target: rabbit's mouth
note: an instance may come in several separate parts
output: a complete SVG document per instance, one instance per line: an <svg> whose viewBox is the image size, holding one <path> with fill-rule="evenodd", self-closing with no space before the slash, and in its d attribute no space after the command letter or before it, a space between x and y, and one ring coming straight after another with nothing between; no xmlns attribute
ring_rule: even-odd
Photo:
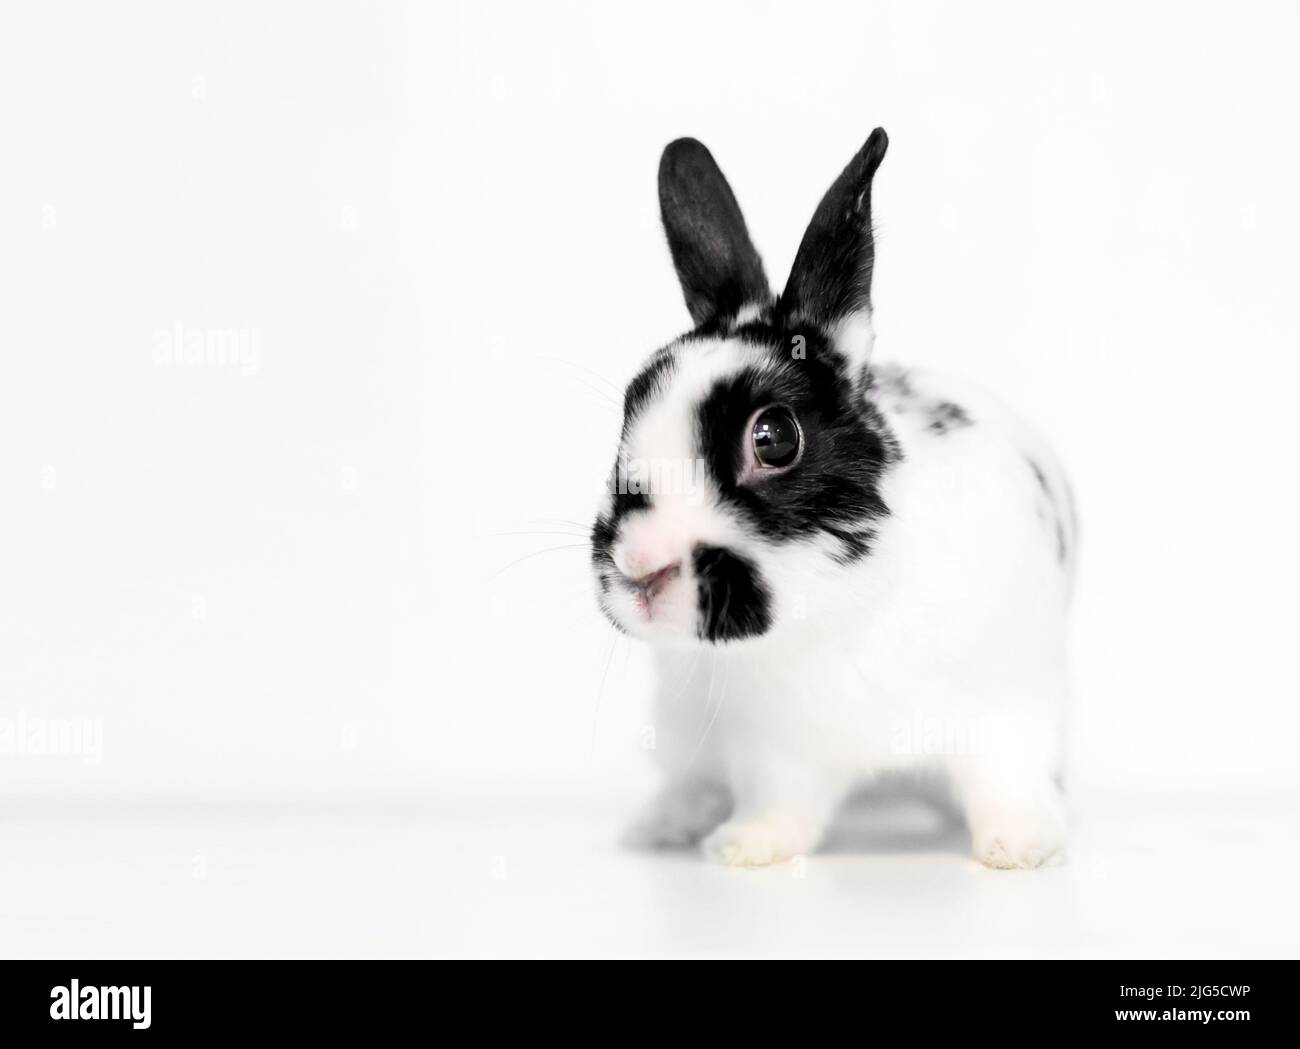
<svg viewBox="0 0 1300 1049"><path fill-rule="evenodd" d="M681 562L679 561L654 570L636 579L628 579L627 583L634 591L636 606L644 615L647 620L652 620L654 616L656 599L663 595L682 574Z"/></svg>
<svg viewBox="0 0 1300 1049"><path fill-rule="evenodd" d="M679 559L649 570L629 571L628 566L612 562L599 574L602 606L620 628L649 640L667 641L689 637L694 630L696 614L694 592L689 574L691 569Z"/></svg>

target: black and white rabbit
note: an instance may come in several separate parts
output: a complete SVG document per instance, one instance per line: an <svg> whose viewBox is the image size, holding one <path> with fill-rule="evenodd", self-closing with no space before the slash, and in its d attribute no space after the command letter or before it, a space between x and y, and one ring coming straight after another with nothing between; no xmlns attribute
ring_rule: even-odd
<svg viewBox="0 0 1300 1049"><path fill-rule="evenodd" d="M878 128L826 193L805 233L784 291L773 297L733 193L706 147L688 138L666 147L658 174L663 223L694 329L654 354L627 388L621 440L610 490L592 528L593 564L600 606L617 627L656 646L656 750L668 781L637 825L633 837L652 845L702 844L705 853L730 865L761 866L815 850L836 808L856 787L883 773L906 770L943 772L968 820L977 858L994 867L1036 867L1061 857L1066 826L1060 780L1066 689L1064 629L1076 548L1076 525L1066 479L1048 447L1014 415L985 393L928 373L872 363L871 283L874 255L870 200L873 175L886 152L887 136Z"/></svg>

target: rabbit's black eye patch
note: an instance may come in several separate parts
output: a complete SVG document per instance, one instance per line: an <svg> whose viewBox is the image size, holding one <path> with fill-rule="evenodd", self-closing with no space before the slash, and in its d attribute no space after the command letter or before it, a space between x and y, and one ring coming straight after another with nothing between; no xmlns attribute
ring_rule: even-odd
<svg viewBox="0 0 1300 1049"><path fill-rule="evenodd" d="M764 467L779 468L791 465L798 457L802 439L798 424L790 411L783 407L774 407L762 411L755 419L751 434L754 452L757 459Z"/></svg>
<svg viewBox="0 0 1300 1049"><path fill-rule="evenodd" d="M835 540L833 558L847 564L869 554L876 520L889 512L880 494L880 477L898 455L898 447L885 421L819 332L802 328L795 332L754 322L736 333L752 346L766 348L768 356L714 383L699 403L696 420L702 456L721 500L745 519L754 532L774 543L805 541L821 534ZM792 334L804 335L805 356L791 355Z"/></svg>

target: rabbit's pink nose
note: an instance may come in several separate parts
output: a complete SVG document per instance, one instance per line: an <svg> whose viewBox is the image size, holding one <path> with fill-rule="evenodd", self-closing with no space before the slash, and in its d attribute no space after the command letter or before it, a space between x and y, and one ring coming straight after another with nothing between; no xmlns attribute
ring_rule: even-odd
<svg viewBox="0 0 1300 1049"><path fill-rule="evenodd" d="M616 544L612 552L612 560L619 573L630 581L642 579L681 560L680 551L676 549L659 534L644 530L632 535L625 535L622 541Z"/></svg>
<svg viewBox="0 0 1300 1049"><path fill-rule="evenodd" d="M666 544L648 541L646 537L640 537L641 541L620 543L612 553L615 567L628 583L646 597L651 597L660 592L674 578L681 574L682 560L677 553L666 548Z"/></svg>

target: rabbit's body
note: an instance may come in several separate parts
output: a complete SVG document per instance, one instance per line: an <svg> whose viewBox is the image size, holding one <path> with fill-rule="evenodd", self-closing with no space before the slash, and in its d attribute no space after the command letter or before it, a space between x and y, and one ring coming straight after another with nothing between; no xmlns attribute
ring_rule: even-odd
<svg viewBox="0 0 1300 1049"><path fill-rule="evenodd" d="M626 463L696 462L698 485L635 491L616 485L592 535L602 606L619 627L657 643L656 753L668 785L634 828L634 839L658 846L702 841L707 853L732 865L762 865L812 850L844 797L874 776L899 769L943 773L967 815L978 857L993 866L1036 866L1059 854L1063 844L1062 735L1066 693L1064 624L1077 541L1074 513L1065 477L1039 437L982 390L922 373L867 363L872 341L860 245L870 245L866 186L884 148L879 131L822 202L782 297L770 299L736 209L734 217L697 144L687 144L688 173L668 169L664 220L698 329L656 355L629 388L617 480ZM729 309L697 298L701 288L731 299ZM687 211L676 240L670 201Z"/></svg>
<svg viewBox="0 0 1300 1049"><path fill-rule="evenodd" d="M648 844L679 844L703 838L733 809L740 817L706 840L711 853L736 863L761 864L810 850L841 799L880 773L911 772L946 778L963 804L985 794L1040 797L1040 806L985 801L986 819L970 814L978 855L994 865L1034 865L1060 849L1063 832L1059 790L1066 691L1063 627L1073 563L1075 528L1065 478L1039 436L994 400L969 385L896 369L881 369L871 397L899 442L901 458L882 478L882 495L891 512L880 526L871 557L846 571L829 610L800 606L799 573L818 571L816 554L803 567L792 557L785 592L796 606L789 621L761 641L694 650L663 647L656 650L655 753L670 786L634 828L634 838ZM778 799L779 819L764 813L767 795Z"/></svg>

